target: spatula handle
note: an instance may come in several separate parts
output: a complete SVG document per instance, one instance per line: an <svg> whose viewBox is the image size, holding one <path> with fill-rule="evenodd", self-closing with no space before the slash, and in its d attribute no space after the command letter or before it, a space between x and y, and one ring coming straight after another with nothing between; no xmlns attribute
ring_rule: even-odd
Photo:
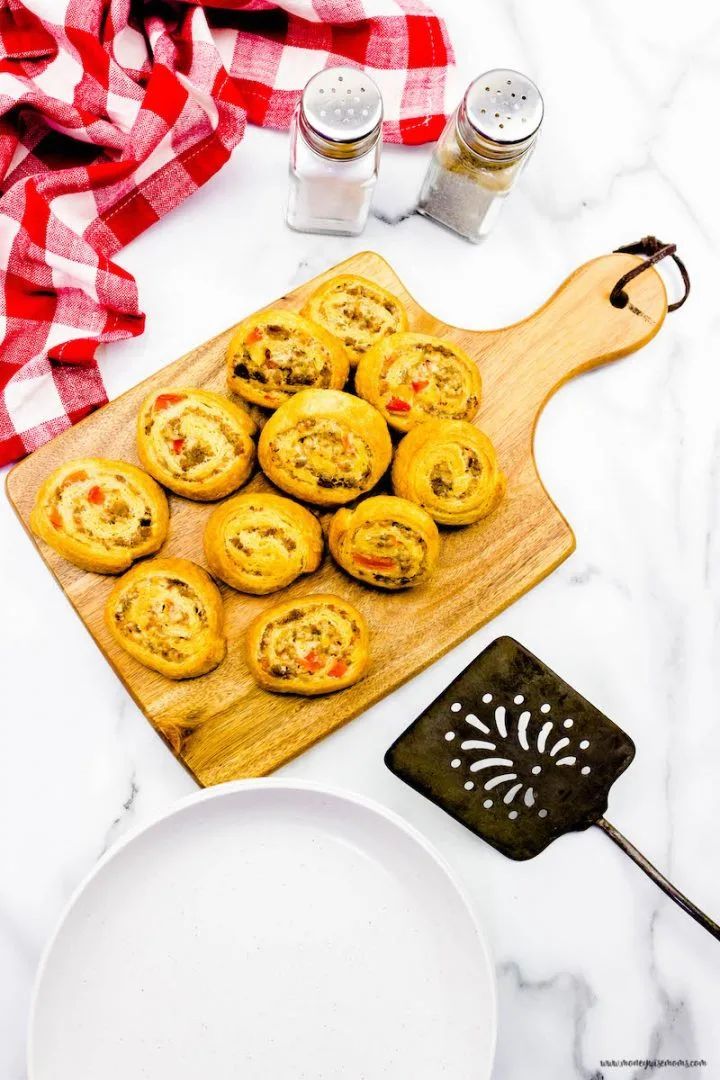
<svg viewBox="0 0 720 1080"><path fill-rule="evenodd" d="M720 926L702 911L670 882L629 840L604 818L600 818L595 824L605 832L643 871L650 878L658 885L660 889L716 939L720 940Z"/></svg>

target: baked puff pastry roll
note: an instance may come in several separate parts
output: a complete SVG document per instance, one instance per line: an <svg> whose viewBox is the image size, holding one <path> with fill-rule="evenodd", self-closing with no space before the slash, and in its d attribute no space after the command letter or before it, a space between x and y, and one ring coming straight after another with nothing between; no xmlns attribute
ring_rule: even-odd
<svg viewBox="0 0 720 1080"><path fill-rule="evenodd" d="M403 498L381 495L366 499L353 510L344 508L337 511L331 522L328 539L330 550L340 566L357 579L381 588L396 590L416 586L426 581L436 567L439 555L440 543L438 530L432 518L419 506Z"/></svg>
<svg viewBox="0 0 720 1080"><path fill-rule="evenodd" d="M447 525L465 525L483 518L492 512L503 497L507 483L500 469L494 448L488 437L472 424L464 421L434 420L420 425L401 440L394 459L392 473L393 488L396 494L420 505L437 522Z"/></svg>
<svg viewBox="0 0 720 1080"><path fill-rule="evenodd" d="M406 310L398 298L364 277L352 275L340 275L325 282L311 295L303 308L302 313L324 328L341 341L349 355L351 364L356 366L366 351L384 337L407 329L408 321Z"/></svg>
<svg viewBox="0 0 720 1080"><path fill-rule="evenodd" d="M156 480L177 494L197 501L213 501L231 493L248 480L254 461L255 449L252 437L256 429L255 423L243 408L217 393L198 389L170 388L155 391L146 398L141 407L137 427L137 444L140 461Z"/></svg>
<svg viewBox="0 0 720 1080"><path fill-rule="evenodd" d="M117 644L142 664L172 679L186 679L204 674L215 668L225 656L226 646L223 630L223 605L219 590L207 573L191 561L175 558L158 558L135 566L116 583L107 600L105 610L106 625Z"/></svg>
<svg viewBox="0 0 720 1080"><path fill-rule="evenodd" d="M264 611L251 623L246 637L247 658L251 673L262 687L276 692L317 695L344 689L360 680L367 670L369 659L369 631L363 615L346 601L332 594L317 594L283 602Z"/></svg>
<svg viewBox="0 0 720 1080"><path fill-rule="evenodd" d="M481 377L476 363L460 348L449 340L416 333L399 333L385 338L366 353L357 369L355 385L357 393L381 411L389 424L399 431L407 432L420 423L436 418L470 420L478 413L481 394Z"/></svg>
<svg viewBox="0 0 720 1080"><path fill-rule="evenodd" d="M135 466L125 462L99 458L87 458L72 461L60 467L47 477L39 489L29 523L33 532L67 560L82 569L98 573L115 574L127 570L135 560L158 550L167 536L169 514L165 494L150 476Z"/></svg>
<svg viewBox="0 0 720 1080"><path fill-rule="evenodd" d="M340 342L321 326L298 314L280 309L270 309L254 314L240 323L231 340L227 354L227 382L229 389L248 401L269 408L276 408L300 390L310 387L341 389L347 380L349 371L349 358Z"/></svg>
<svg viewBox="0 0 720 1080"><path fill-rule="evenodd" d="M311 503L330 506L346 503L372 488L387 469L392 455L392 445L387 425L379 412L366 402L344 392L333 390L307 390L298 394L281 406L270 418L262 430L258 448L260 464L269 479L288 493Z"/></svg>
<svg viewBox="0 0 720 1080"><path fill-rule="evenodd" d="M208 521L204 535L204 547L207 561L214 575L239 591L258 595L272 592L287 586L299 576L316 570L320 563L323 551L323 537L320 523L310 511L289 499L268 493L245 493L228 500L215 509Z"/></svg>

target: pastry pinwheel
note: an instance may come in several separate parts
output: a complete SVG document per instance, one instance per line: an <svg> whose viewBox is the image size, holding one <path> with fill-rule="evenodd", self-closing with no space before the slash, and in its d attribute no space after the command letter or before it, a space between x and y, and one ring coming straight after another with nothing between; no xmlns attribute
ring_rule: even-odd
<svg viewBox="0 0 720 1080"><path fill-rule="evenodd" d="M296 395L276 410L261 431L258 451L261 468L276 485L295 497L320 505L338 505L347 503L373 487L388 467L393 451L387 425L379 412L366 402L352 395L337 390L306 390Z"/></svg>
<svg viewBox="0 0 720 1080"><path fill-rule="evenodd" d="M105 619L108 630L117 644L142 664L171 679L179 680L202 675L217 667L225 656L226 646L223 630L224 611L220 592L207 573L193 562L176 558L156 558L137 565L117 581L106 602Z"/></svg>
<svg viewBox="0 0 720 1080"><path fill-rule="evenodd" d="M135 560L157 551L165 540L168 528L168 506L164 492L149 475L130 463L100 458L85 458L69 462L53 471L40 486L29 522L33 532L68 561L85 570L107 574L116 574L127 570Z"/></svg>
<svg viewBox="0 0 720 1080"><path fill-rule="evenodd" d="M500 469L494 448L488 437L472 424L464 421L434 420L420 425L407 434L400 442L393 462L392 477L393 488L396 494L421 506L436 522L447 525L462 525L472 523L490 514L504 497L506 478Z"/></svg>
<svg viewBox="0 0 720 1080"><path fill-rule="evenodd" d="M224 502L213 511L207 523L204 535L204 547L208 565L215 576L239 591L258 595L272 592L287 586L299 576L316 570L320 563L323 551L323 536L319 521L309 510L287 498L267 493L243 493Z"/></svg>
<svg viewBox="0 0 720 1080"><path fill-rule="evenodd" d="M366 671L369 661L369 632L365 619L359 611L340 597L329 594L317 594L286 601L266 609L251 623L246 637L247 660L252 674L263 688L277 692L307 695L319 695L346 688L360 680Z"/></svg>
<svg viewBox="0 0 720 1080"><path fill-rule="evenodd" d="M440 542L438 530L432 518L419 506L400 497L380 495L363 500L355 509L340 508L332 518L328 539L330 550L337 563L355 578L381 588L396 590L416 586L426 581L435 569L439 556Z"/></svg>
<svg viewBox="0 0 720 1080"><path fill-rule="evenodd" d="M478 413L481 394L481 377L476 363L458 346L449 340L422 334L406 332L387 336L365 354L358 365L355 383L357 393L379 409L389 424L399 431L406 432L429 419L447 419L470 420Z"/></svg>
<svg viewBox="0 0 720 1080"><path fill-rule="evenodd" d="M137 428L137 444L140 461L152 476L171 491L190 499L201 501L213 501L233 492L248 479L254 462L255 448L252 437L257 426L245 409L217 393L193 388L163 388L152 393L144 400L139 413Z"/></svg>
<svg viewBox="0 0 720 1080"><path fill-rule="evenodd" d="M408 322L406 310L399 299L375 283L363 277L354 275L340 275L326 281L310 296L302 310L305 315L334 335L344 346L350 357L351 364L355 367L368 349L387 336L407 329Z"/></svg>
<svg viewBox="0 0 720 1080"><path fill-rule="evenodd" d="M234 333L227 350L227 383L229 389L248 401L269 408L276 408L300 390L311 387L341 389L347 380L349 369L349 357L341 343L321 326L298 314L282 309L269 309L255 314L241 322Z"/></svg>

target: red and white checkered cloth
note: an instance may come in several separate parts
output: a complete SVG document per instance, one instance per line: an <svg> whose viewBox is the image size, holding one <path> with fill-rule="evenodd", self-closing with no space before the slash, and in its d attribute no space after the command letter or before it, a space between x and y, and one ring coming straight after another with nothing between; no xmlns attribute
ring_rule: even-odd
<svg viewBox="0 0 720 1080"><path fill-rule="evenodd" d="M0 465L23 457L108 399L94 355L99 343L142 334L144 323L134 279L112 260L122 247L191 194L222 166L243 135L246 121L275 128L286 128L302 87L313 72L340 62L364 67L381 86L385 108L384 138L390 142L417 143L436 139L444 123L446 70L452 59L444 24L419 0L216 0L207 9L196 3L111 0L0 0Z"/></svg>

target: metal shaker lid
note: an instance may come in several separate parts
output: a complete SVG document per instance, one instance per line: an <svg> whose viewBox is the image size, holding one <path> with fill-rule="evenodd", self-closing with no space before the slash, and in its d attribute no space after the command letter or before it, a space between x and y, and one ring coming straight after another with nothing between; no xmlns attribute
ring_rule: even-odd
<svg viewBox="0 0 720 1080"><path fill-rule="evenodd" d="M300 115L304 134L317 151L336 157L356 157L366 152L376 141L379 135L383 112L381 93L375 83L360 69L342 66L324 69L311 78L303 91Z"/></svg>
<svg viewBox="0 0 720 1080"><path fill-rule="evenodd" d="M519 72L509 69L494 69L474 79L466 92L461 109L466 123L471 128L470 137L475 132L482 138L507 149L510 153L522 151L534 141L543 119L544 106L541 94L534 82Z"/></svg>

